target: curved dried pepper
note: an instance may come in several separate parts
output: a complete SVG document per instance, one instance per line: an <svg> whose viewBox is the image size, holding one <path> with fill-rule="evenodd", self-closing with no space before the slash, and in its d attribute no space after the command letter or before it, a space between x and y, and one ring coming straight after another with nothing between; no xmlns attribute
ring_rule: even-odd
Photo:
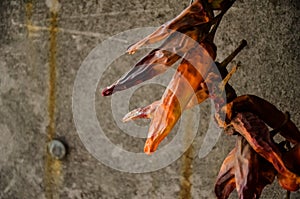
<svg viewBox="0 0 300 199"><path fill-rule="evenodd" d="M174 126L179 118L183 109L184 109L191 98L195 93L199 85L203 80L211 69L213 62L207 52L203 52L202 48L198 47L190 50L186 55L178 68L162 98L161 102L157 108L154 113L153 119L151 122L148 134L148 138L144 148L144 152L149 154L155 151L158 145L162 140L171 130Z"/></svg>
<svg viewBox="0 0 300 199"><path fill-rule="evenodd" d="M126 114L123 118L123 122L127 122L131 120L140 119L138 118L151 119L152 117L154 112L158 106L161 102L162 101L158 100L147 106L141 107L133 110ZM201 82L202 85L196 92L192 97L186 106L185 109L189 109L201 103L206 100L210 96L207 88L204 82ZM225 91L226 89L227 99L231 99L235 97L236 96L235 92L232 87L228 84L226 84ZM209 81L206 78L205 82ZM217 76L218 77L219 76L215 74L215 76ZM209 74L213 74L215 73L211 73Z"/></svg>
<svg viewBox="0 0 300 199"><path fill-rule="evenodd" d="M300 177L298 176L287 168L282 159L282 154L278 147L275 144L270 137L270 134L267 127L257 116L252 113L248 112L238 113L236 117L231 121L231 123L236 131L240 133L248 142L255 151L271 163L277 171L279 176L281 176L280 185L284 188L288 190L294 191L299 189Z"/></svg>
<svg viewBox="0 0 300 199"><path fill-rule="evenodd" d="M165 72L168 68L181 58L188 50L198 44L197 40L202 36L203 37L207 35L209 30L209 25L208 27L202 26L203 27L196 28L186 32L186 34L174 33L162 44L159 48L152 51L146 56L141 59L130 71L110 86L106 88L102 91L102 95L106 96L118 91L124 90L141 83L154 77L160 74Z"/></svg>
<svg viewBox="0 0 300 199"><path fill-rule="evenodd" d="M215 186L215 193L218 199L227 199L232 191L236 188L239 196L239 198L248 199L259 198L263 189L266 185L271 184L274 180L276 175L276 171L272 165L264 159L257 154L251 147L247 141L241 136L237 136L236 141L236 145L234 149L230 152L223 162L219 172Z"/></svg>
<svg viewBox="0 0 300 199"><path fill-rule="evenodd" d="M213 41L215 34L222 16L218 16L214 25L213 23L213 28L211 29L212 24L208 23L195 27L185 32L185 34L180 33L176 32L171 34L169 37L159 48L152 51L146 56L141 59L130 71L110 86L106 88L102 91L102 96L107 96L112 94L115 92L127 89L135 85L139 84L156 76L160 74L165 72L168 68L181 58L187 51L196 45L200 43L202 47L208 51L213 60L216 58L216 47Z"/></svg>
<svg viewBox="0 0 300 199"><path fill-rule="evenodd" d="M168 90L164 93L163 99L159 105L155 110L152 122L151 122L149 130L148 138L145 145L144 151L149 154L154 151L155 151L158 145L162 140L171 130L181 115L181 111L185 108L188 102L194 94L195 91L204 80L202 76L203 74L206 79L207 73L214 74L211 67L209 67L213 64L206 64L213 61L209 59L209 55L203 56L200 54L208 52L200 52L202 48L196 48L198 52L193 55L194 51L189 51L187 59L190 61L190 58L193 57L192 62L195 62L196 70L191 64L184 60L178 68L178 71L182 70L184 73L181 75L180 73L176 73L169 85ZM194 90L187 89L189 84ZM221 100L222 102L226 102L226 98L225 100ZM199 70L202 74L197 73ZM226 83L227 85L228 78L227 79ZM187 79L188 85L186 82Z"/></svg>
<svg viewBox="0 0 300 199"><path fill-rule="evenodd" d="M290 150L284 153L283 154L283 160L287 167L288 168L293 172L299 176L300 174L300 144L297 144ZM279 184L289 191L297 191L299 188L299 180L298 182L283 175L279 174L278 173L277 179L278 177Z"/></svg>
<svg viewBox="0 0 300 199"><path fill-rule="evenodd" d="M271 184L274 180L276 175L276 171L271 164L264 159L259 156L251 147L247 141L241 136L237 136L236 148L237 148L236 152L235 167L235 175L236 187L238 194L239 198L248 199L259 198L261 194L263 189L266 185Z"/></svg>
<svg viewBox="0 0 300 199"><path fill-rule="evenodd" d="M257 154L256 155L258 159L258 164L254 166L258 168L258 178L256 186L257 193L261 193L258 195L260 195L264 188L266 186L274 181L277 174L277 172L273 165L263 158ZM248 144L249 146L249 143Z"/></svg>
<svg viewBox="0 0 300 199"><path fill-rule="evenodd" d="M127 52L131 54L132 54L143 45L151 44L162 40L168 36L172 33L176 31L183 32L183 31L208 22L210 21L212 13L207 13L203 8L203 6L199 0L197 0L194 2L188 7L184 10L176 17L172 20L167 22L161 26L154 32L145 38L133 45L128 48Z"/></svg>
<svg viewBox="0 0 300 199"><path fill-rule="evenodd" d="M293 122L289 120L282 126L281 125L285 118L285 114L277 109L276 107L267 101L254 95L244 95L238 97L224 107L223 111L226 112L227 121L231 121L237 112L251 112L255 114L265 122L269 126L274 129L280 128L280 134L292 143L300 143L300 132L296 126Z"/></svg>
<svg viewBox="0 0 300 199"><path fill-rule="evenodd" d="M237 148L235 147L227 156L223 162L218 175L217 180L215 184L215 193L218 199L227 199L231 193L236 187L235 176L235 161Z"/></svg>
<svg viewBox="0 0 300 199"><path fill-rule="evenodd" d="M151 104L150 105L135 109L128 113L123 117L123 122L126 122L140 118L144 118L148 119L152 118L154 112L160 102L161 101L156 101ZM201 82L196 93L191 99L188 104L187 103L186 109L192 108L192 107L201 103L206 100L209 96L209 92L205 83L208 83L208 79L204 80L206 81ZM228 74L226 67L234 58L247 44L246 40L242 40L240 45L226 58L220 63L216 62L216 64L220 73L222 78L225 79ZM207 51L214 60L216 58L214 57L216 50L212 41L214 37L218 24L216 24L209 34L207 39L206 37L205 42L201 43L202 47L203 45ZM227 83L225 86L225 90L226 94L227 102L231 101L235 98L237 97L235 91L230 84ZM211 84L215 83L212 80Z"/></svg>
<svg viewBox="0 0 300 199"><path fill-rule="evenodd" d="M127 122L131 120L139 119L143 118L144 119L151 119L153 116L153 114L156 109L160 103L162 101L158 100L150 104L150 105L138 108L131 111L124 116L122 120L123 122ZM207 85L204 85L197 89L195 96L194 94L186 106L185 109L189 109L201 103L206 100L209 96L209 92L206 86ZM226 95L227 100L230 100L236 97L236 95L234 89L228 84L227 83L225 89L227 97Z"/></svg>
<svg viewBox="0 0 300 199"><path fill-rule="evenodd" d="M131 111L124 116L122 120L123 122L127 122L131 120L134 120L140 118L151 119L153 115L154 112L158 106L161 102L159 99L151 104L150 105L138 108Z"/></svg>
<svg viewBox="0 0 300 199"><path fill-rule="evenodd" d="M235 173L236 187L239 198L255 198L256 192L256 187L258 175L258 168L255 168L254 165L257 165L257 161L256 153L253 153L251 146L248 145L247 141L240 136L238 136L237 139L236 149L235 168Z"/></svg>
<svg viewBox="0 0 300 199"><path fill-rule="evenodd" d="M102 91L102 95L105 96L110 95L114 92L124 90L145 81L154 77L155 76L164 72L173 64L178 60L191 48L196 45L198 45L197 41L206 49L213 59L217 58L216 57L216 47L213 42L216 31L224 14L228 11L225 8L218 16L213 19L210 16L210 21L206 23L186 29L184 29L184 34L176 32L171 33L167 40L159 48L152 51L146 56L141 59L130 71L113 84ZM183 24L179 22L178 29L181 29ZM196 19L190 19L192 21ZM184 18L183 20L188 20ZM143 40L139 41L142 42Z"/></svg>
<svg viewBox="0 0 300 199"><path fill-rule="evenodd" d="M263 189L266 185L271 184L274 180L276 175L276 171L271 164L264 159L259 156L251 147L247 141L241 136L237 136L236 145L235 147L226 158L223 163L220 170L215 187L215 192L218 199L227 199L232 191L236 188L239 196L239 198L250 199L255 198L259 198Z"/></svg>
<svg viewBox="0 0 300 199"><path fill-rule="evenodd" d="M161 102L159 99L151 104L150 105L135 109L131 111L124 116L122 120L124 122L128 122L128 121L142 118L147 119L151 119L153 116L153 114L156 109ZM201 103L207 99L209 97L208 90L202 89L201 89L196 92L196 93L191 99L186 106L185 109L189 109L196 105Z"/></svg>

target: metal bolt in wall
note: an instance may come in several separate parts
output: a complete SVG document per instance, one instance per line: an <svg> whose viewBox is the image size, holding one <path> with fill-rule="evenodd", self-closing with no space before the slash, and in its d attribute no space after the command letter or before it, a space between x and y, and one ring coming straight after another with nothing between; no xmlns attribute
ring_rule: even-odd
<svg viewBox="0 0 300 199"><path fill-rule="evenodd" d="M57 140L53 139L55 140L50 141L48 144L48 148L49 152L53 158L61 160L59 159L61 159L65 157L66 153L66 148L65 146L61 141Z"/></svg>

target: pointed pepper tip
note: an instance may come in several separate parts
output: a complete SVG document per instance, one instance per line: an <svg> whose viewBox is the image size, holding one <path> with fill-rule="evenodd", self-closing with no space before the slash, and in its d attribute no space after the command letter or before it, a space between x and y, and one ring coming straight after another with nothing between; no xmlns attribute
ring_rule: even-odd
<svg viewBox="0 0 300 199"><path fill-rule="evenodd" d="M108 96L113 94L114 92L114 90L115 86L113 85L114 86L110 86L102 90L102 96Z"/></svg>

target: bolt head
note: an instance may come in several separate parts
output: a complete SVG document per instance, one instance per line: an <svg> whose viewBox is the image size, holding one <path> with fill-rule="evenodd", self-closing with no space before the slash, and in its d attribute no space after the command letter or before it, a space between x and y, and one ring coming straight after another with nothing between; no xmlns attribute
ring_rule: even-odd
<svg viewBox="0 0 300 199"><path fill-rule="evenodd" d="M59 160L63 158L64 156L65 158L66 152L66 148L62 142L58 140L53 140L48 143L48 149L51 156L56 159L60 159Z"/></svg>

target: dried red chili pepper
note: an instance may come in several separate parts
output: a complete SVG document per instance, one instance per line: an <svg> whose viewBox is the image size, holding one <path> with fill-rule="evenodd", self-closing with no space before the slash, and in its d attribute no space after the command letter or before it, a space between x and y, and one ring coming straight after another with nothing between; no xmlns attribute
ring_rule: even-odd
<svg viewBox="0 0 300 199"><path fill-rule="evenodd" d="M289 141L295 144L300 142L300 132L294 123L289 119L282 127L281 125L285 118L285 114L277 109L274 105L263 99L253 95L244 95L238 97L224 107L222 111L226 114L227 121L231 121L237 112L251 112L255 114L265 122L269 126L274 129L280 128L279 133Z"/></svg>
<svg viewBox="0 0 300 199"><path fill-rule="evenodd" d="M294 173L287 167L285 163L282 159L282 152L278 146L273 141L267 127L264 123L259 117L252 113L248 112L237 112L229 121L232 126L233 126L234 130L241 134L248 142L254 150L264 158L271 163L278 173L278 180L281 186L286 189L290 191L294 191L299 189L300 179L298 175ZM214 98L215 103L220 103L220 99ZM278 126L282 129L286 124ZM245 176L241 179L245 181ZM212 94L214 95L218 97L218 94ZM245 103L244 104L240 104L242 108ZM262 111L258 112L262 114ZM249 162L255 162L253 160ZM249 191L252 193L254 191ZM254 172L254 174L258 172ZM235 102L235 100L232 101ZM258 107L258 105L255 106Z"/></svg>
<svg viewBox="0 0 300 199"><path fill-rule="evenodd" d="M160 102L156 101L151 104L150 105L135 109L124 116L123 121L124 122L126 122L140 118L144 118L148 119L152 118L154 112ZM196 93L191 99L188 104L187 103L186 109L188 109L203 102L204 101L209 97L209 92L206 85L205 84L208 80L206 79L205 81L201 82ZM216 64L218 68L222 78L226 78L228 74L226 67L234 58L247 44L246 40L242 40L240 45L226 58L220 63L216 62ZM231 86L231 85L227 83L225 87L227 101L232 101L235 97L236 99L236 94L234 90ZM208 36L209 37L205 40L208 41L205 46L207 51L208 48L209 50L209 45L213 39L217 28L218 24L216 24ZM213 52L209 53L211 57L212 56L216 50L212 45L211 48L212 49L214 48Z"/></svg>
<svg viewBox="0 0 300 199"><path fill-rule="evenodd" d="M199 42L209 53L214 60L216 57L216 47L213 41L216 31L222 18L234 1L230 1L217 17L213 18L213 14L212 9L206 8L206 12L201 12L197 14L197 16L202 14L202 17L208 15L208 20L204 22L199 19L203 18L190 18L195 14L194 12L202 5L199 1L195 2L180 15L169 23L173 24L168 28L172 28L172 32L165 31L165 35L162 39L169 36L167 40L159 48L152 51L146 56L141 59L130 71L113 84L102 91L102 95L105 96L113 94L114 92L124 90L145 81L154 77L155 76L164 72L173 64L178 60L191 48L195 45L197 45L197 42L193 42L194 40ZM130 47L130 48L134 48L135 45L143 45L148 42L152 43L157 42L157 39L160 38L161 31L157 31ZM164 30L168 27L163 25L158 30L162 29ZM186 22L190 20L190 24L186 28ZM183 32L183 34L174 31L176 30ZM201 25L192 26L193 23ZM187 37L193 38L189 40ZM199 23L195 21L199 20Z"/></svg>
<svg viewBox="0 0 300 199"><path fill-rule="evenodd" d="M287 150L289 151L284 150L283 155L283 161L287 167L288 168L297 175L300 176L300 144L298 144L293 147L294 148ZM299 178L297 182L293 179L288 178L285 176L281 174L278 174L277 178L280 185L284 188L290 191L297 191L299 188Z"/></svg>
<svg viewBox="0 0 300 199"><path fill-rule="evenodd" d="M220 169L219 173L217 177L217 180L215 184L215 193L218 199L227 199L231 193L236 187L235 174L235 161L237 148L235 147L227 156L223 162L223 163Z"/></svg>
<svg viewBox="0 0 300 199"><path fill-rule="evenodd" d="M172 33L176 31L180 32L184 32L184 31L199 25L209 22L211 18L213 15L212 11L205 11L202 4L199 0L196 0L176 17L172 20L167 22L161 26L154 32L145 38L133 45L129 47L127 51L131 54L132 54L138 49L142 46L148 44L155 43L162 40L168 36Z"/></svg>
<svg viewBox="0 0 300 199"><path fill-rule="evenodd" d="M142 40L133 45L128 48L128 53L132 54L138 49L142 46L160 41L165 38L173 32L177 31L182 32L190 28L195 27L208 22L213 18L213 10L221 10L221 16L231 7L235 0L226 0L218 1L220 0L208 1L210 2L205 1L195 0L191 5L184 10L176 17L172 20L167 22L161 26L154 32ZM218 20L220 19L215 19Z"/></svg>
<svg viewBox="0 0 300 199"><path fill-rule="evenodd" d="M197 47L190 50L186 55L178 68L162 98L161 102L156 109L153 116L153 120L151 122L148 134L148 138L145 145L144 152L149 154L155 151L158 145L162 140L172 129L179 118L183 109L184 109L191 98L193 96L199 85L203 80L211 69L213 65L212 61L210 57L207 52L203 52L201 48ZM190 62L186 61L189 60Z"/></svg>
<svg viewBox="0 0 300 199"><path fill-rule="evenodd" d="M288 190L293 191L298 190L300 182L300 177L288 169L282 159L282 153L273 141L270 136L269 131L267 127L257 116L252 113L248 112L244 112L242 113L238 113L235 118L231 122L231 123L236 131L240 133L248 142L254 150L264 158L270 162L278 172L279 182L282 187Z"/></svg>
<svg viewBox="0 0 300 199"><path fill-rule="evenodd" d="M156 109L161 102L162 101L158 100L149 105L135 109L131 111L124 116L122 120L124 122L128 122L128 121L142 118L145 119L151 119L153 116L153 114ZM186 106L185 109L189 109L196 105L201 103L207 99L209 97L208 90L204 88L197 91L195 95L192 96L192 97Z"/></svg>
<svg viewBox="0 0 300 199"><path fill-rule="evenodd" d="M178 99L172 94L172 87L171 90L166 92L163 100L155 111L156 113L159 109L165 109L162 107L166 107L166 103L168 100L168 110L165 112L170 112L170 114L164 114L169 116L162 119L162 126L156 121L152 121L149 131L150 137L146 142L145 151L152 152L156 148L158 144L169 132L175 124L181 113L179 103L185 107L197 88L203 80L202 76L198 72L200 71L195 71L191 73L191 71L195 70L192 65L185 60L184 59L178 69L177 77L175 77L170 85L175 87L175 94L179 95ZM133 52L142 45L149 43L156 42L171 34L166 31L166 27L179 31L188 29L190 27L194 27L209 22L209 18L206 12L203 11L203 7L199 1L195 1L191 6L184 11L176 18L172 21L164 25L157 31L147 37L129 48L129 52ZM203 45L207 48L213 58L216 56L216 48L212 40L221 19L224 14L230 6L226 10L222 11L214 21L210 23L210 26L215 24L211 32L212 32L211 37L207 37L207 39L202 41ZM201 62L206 61L204 57L199 56L202 52L197 51L198 54L193 55L194 57L201 57L202 60L198 59L196 64L192 64L202 66ZM110 95L116 88L115 84L114 86L108 88L103 91L103 95ZM201 74L208 74L209 68L197 67L200 69ZM189 82L193 91L188 91L187 85L182 84L183 80ZM190 50L184 57L189 59L194 52ZM179 91L184 89L178 87L182 85L186 92L182 92L188 95L181 95ZM151 128L153 126L160 126L156 130ZM160 132L151 132L151 130L157 131L159 129ZM196 79L193 79L194 76L200 78ZM210 9L211 16L214 16ZM139 73L145 76L148 74ZM131 86L135 84L130 85L130 80L128 85ZM207 18L207 21L202 19ZM187 23L188 20L191 23ZM126 86L122 88L126 89ZM195 18L190 18L192 16ZM168 128L161 127L164 126ZM159 111L162 113L162 110Z"/></svg>
<svg viewBox="0 0 300 199"><path fill-rule="evenodd" d="M237 136L236 150L235 167L235 175L236 187L238 194L239 198L248 199L259 198L262 192L263 188L267 185L272 183L275 179L276 171L273 167L272 164L268 163L265 159L261 158L251 147L247 141L241 136Z"/></svg>
<svg viewBox="0 0 300 199"><path fill-rule="evenodd" d="M230 152L223 162L219 173L217 179L215 186L215 193L218 199L227 199L232 191L236 188L238 193L239 198L248 199L259 198L263 189L266 185L271 184L274 180L277 172L271 164L261 157L254 151L246 140L242 136L238 135L236 139L236 145L234 149Z"/></svg>
<svg viewBox="0 0 300 199"><path fill-rule="evenodd" d="M201 34L207 36L210 26L205 25L200 28L195 28L191 30L186 32L186 34L176 33L178 32L173 33L159 48L152 51L146 56L141 59L131 70L117 81L110 86L106 88L102 91L102 95L106 96L118 91L124 90L150 79L160 74L165 72L168 68L181 58L188 50L198 44L198 42L196 42Z"/></svg>

